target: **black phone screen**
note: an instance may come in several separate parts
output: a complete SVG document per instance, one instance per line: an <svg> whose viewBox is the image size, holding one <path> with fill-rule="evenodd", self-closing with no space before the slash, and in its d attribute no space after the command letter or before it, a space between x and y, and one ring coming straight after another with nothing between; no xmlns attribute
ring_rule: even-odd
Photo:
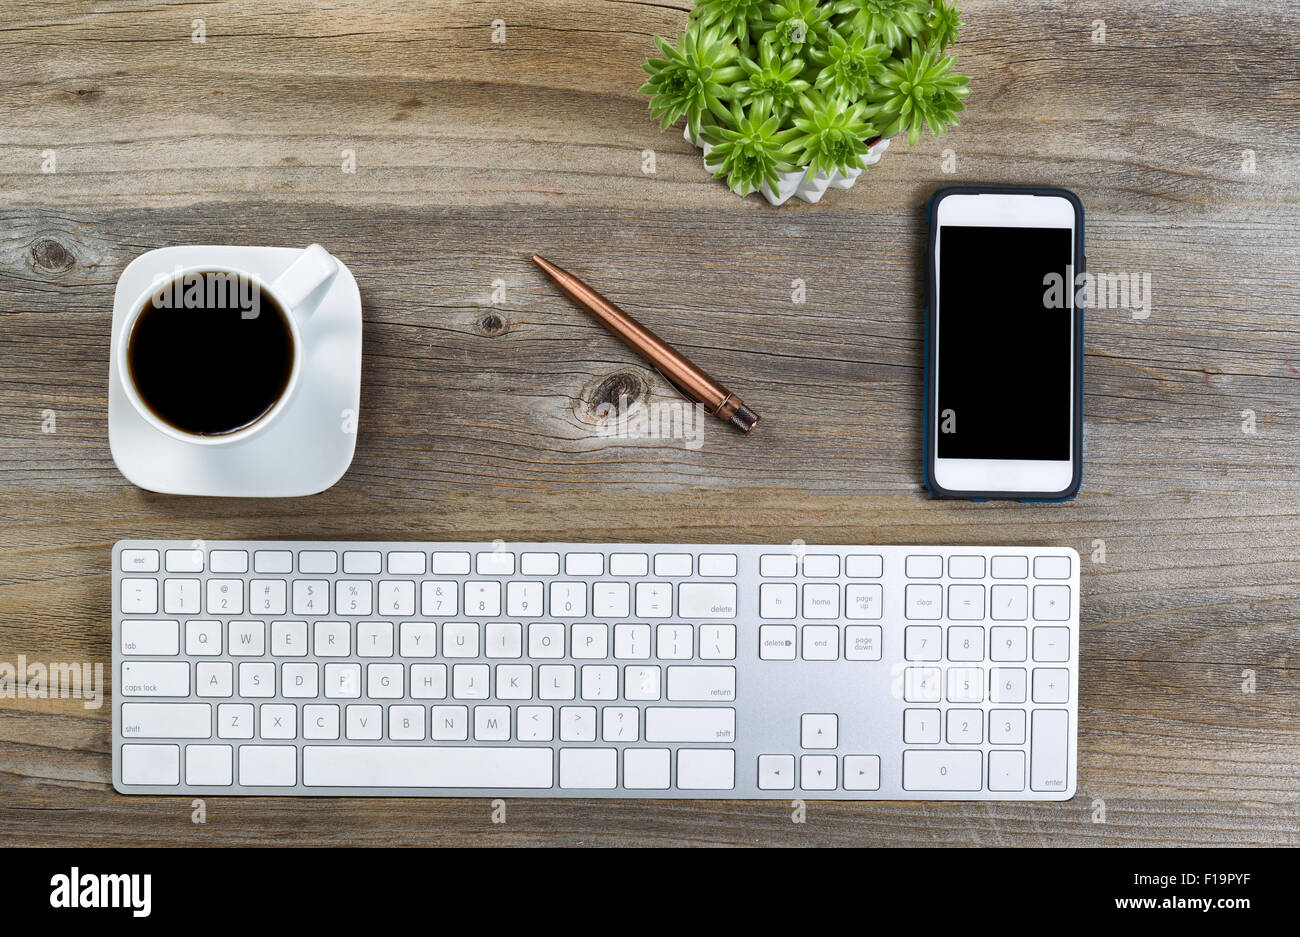
<svg viewBox="0 0 1300 937"><path fill-rule="evenodd" d="M940 228L938 249L937 404L935 415L938 458L1066 461L1071 458L1071 343L1075 288L1071 280L1072 230L1064 228L1018 228L944 225Z"/></svg>

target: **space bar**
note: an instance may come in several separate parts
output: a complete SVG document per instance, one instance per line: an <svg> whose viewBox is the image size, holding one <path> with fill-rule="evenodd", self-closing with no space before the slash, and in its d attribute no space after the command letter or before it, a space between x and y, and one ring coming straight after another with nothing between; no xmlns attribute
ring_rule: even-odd
<svg viewBox="0 0 1300 937"><path fill-rule="evenodd" d="M306 746L303 750L303 785L314 787L413 787L436 788L550 788L553 784L553 754L550 748L522 747L518 748L394 746L340 746Z"/></svg>

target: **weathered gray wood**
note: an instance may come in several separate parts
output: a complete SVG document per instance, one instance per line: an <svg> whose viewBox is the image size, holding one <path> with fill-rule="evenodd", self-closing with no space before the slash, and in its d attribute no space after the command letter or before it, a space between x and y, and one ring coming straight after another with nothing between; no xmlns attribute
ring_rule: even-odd
<svg viewBox="0 0 1300 937"><path fill-rule="evenodd" d="M1299 345L1300 163L1294 4L968 2L961 60L975 87L961 129L909 151L900 142L850 191L776 210L713 183L679 133L659 133L636 92L651 33L675 33L685 16L668 5L562 0L452 4L248 2L151 8L10 1L0 17L0 417L0 660L109 661L107 548L119 537L353 537L1066 544L1089 557L1104 540L1105 563L1085 562L1079 796L1068 805L815 805L797 826L784 803L511 802L508 825L493 826L486 801L209 800L207 826L192 825L188 799L120 798L109 788L109 713L68 701L0 700L0 838L11 843L883 843L1300 843L1300 628ZM335 489L310 499L259 502L165 497L136 490L113 469L106 438L107 341L114 281L132 256L174 243L307 244L328 245L358 276L366 311L362 416L354 467ZM935 186L955 181L1048 182L1074 187L1088 204L1090 269L1152 275L1152 313L1089 312L1085 490L1063 506L931 503L920 488L922 206ZM597 435L594 408L622 388L668 401L671 389L548 286L525 259L536 250L582 275L740 392L765 418L749 440L710 423L698 452L673 441L613 440ZM205 17L208 43L189 42L193 18ZM489 22L506 19L507 43L492 45ZM807 303L791 303L791 280L806 281ZM43 409L56 411L57 433L40 433ZM1089 40L1096 18L1106 19L1107 43ZM656 151L656 174L641 173L644 148ZM357 173L342 173L343 149L356 151ZM941 172L943 150L954 150L958 172ZM1255 412L1258 433L1242 432L1243 410ZM1256 152L1257 172L1241 172L1245 149ZM58 172L39 172L52 148Z"/></svg>

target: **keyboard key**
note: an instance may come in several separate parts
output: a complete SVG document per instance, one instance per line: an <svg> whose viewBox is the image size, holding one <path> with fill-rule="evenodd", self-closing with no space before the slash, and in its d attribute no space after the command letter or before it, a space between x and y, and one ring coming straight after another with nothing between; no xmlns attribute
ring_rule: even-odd
<svg viewBox="0 0 1300 937"><path fill-rule="evenodd" d="M760 558L760 576L767 577L792 578L797 575L797 557L793 554L763 554Z"/></svg>
<svg viewBox="0 0 1300 937"><path fill-rule="evenodd" d="M984 629L980 627L964 626L954 626L948 628L947 637L948 659L957 662L977 662L984 660Z"/></svg>
<svg viewBox="0 0 1300 937"><path fill-rule="evenodd" d="M814 554L805 556L803 563L803 576L810 578L835 578L839 576L840 563L838 555L828 554Z"/></svg>
<svg viewBox="0 0 1300 937"><path fill-rule="evenodd" d="M515 617L525 618L540 617L543 613L544 606L543 597L543 584L539 582L530 582L512 581L507 583L506 598L506 614Z"/></svg>
<svg viewBox="0 0 1300 937"><path fill-rule="evenodd" d="M845 659L856 661L878 661L882 659L882 629L878 626L850 626L845 629Z"/></svg>
<svg viewBox="0 0 1300 937"><path fill-rule="evenodd" d="M1070 586L1056 585L1039 585L1034 587L1034 619L1038 621L1067 621L1070 617Z"/></svg>
<svg viewBox="0 0 1300 937"><path fill-rule="evenodd" d="M550 788L553 783L553 754L549 748L525 747L515 748L479 746L305 746L303 750L303 785L311 787L471 788Z"/></svg>
<svg viewBox="0 0 1300 937"><path fill-rule="evenodd" d="M202 697L217 697L228 698L233 696L233 663L228 661L199 661L195 667L195 695Z"/></svg>
<svg viewBox="0 0 1300 937"><path fill-rule="evenodd" d="M991 563L991 569L992 577L996 579L1025 579L1028 575L1028 558L1023 556L993 556Z"/></svg>
<svg viewBox="0 0 1300 937"><path fill-rule="evenodd" d="M476 553L476 571L477 575L509 576L515 573L515 557L513 553L505 551L494 551Z"/></svg>
<svg viewBox="0 0 1300 937"><path fill-rule="evenodd" d="M941 673L940 668L918 667L909 667L904 670L904 701L909 702L939 702L942 694Z"/></svg>
<svg viewBox="0 0 1300 937"><path fill-rule="evenodd" d="M259 574L273 574L278 573L287 574L293 572L293 556L292 551L262 551L254 551L254 571Z"/></svg>
<svg viewBox="0 0 1300 937"><path fill-rule="evenodd" d="M1070 630L1065 627L1035 627L1033 631L1033 648L1034 660L1038 662L1065 662L1069 660L1070 642Z"/></svg>
<svg viewBox="0 0 1300 937"><path fill-rule="evenodd" d="M239 693L240 697L267 698L274 697L276 692L275 665L271 663L260 663L244 662L239 665Z"/></svg>
<svg viewBox="0 0 1300 937"><path fill-rule="evenodd" d="M437 741L464 741L468 739L469 724L468 719L468 709L464 706L434 706L431 710L431 718L430 739Z"/></svg>
<svg viewBox="0 0 1300 937"><path fill-rule="evenodd" d="M903 752L903 789L910 791L980 791L982 786L982 752L975 750L963 751L911 750Z"/></svg>
<svg viewBox="0 0 1300 937"><path fill-rule="evenodd" d="M1027 587L1020 585L994 585L991 589L991 604L990 615L994 620L1011 621L1024 621L1028 616L1027 604L1028 600L1028 592Z"/></svg>
<svg viewBox="0 0 1300 937"><path fill-rule="evenodd" d="M575 698L576 690L576 668L570 665L543 665L538 668L538 697L545 700L571 700Z"/></svg>
<svg viewBox="0 0 1300 937"><path fill-rule="evenodd" d="M430 568L432 573L440 575L467 575L470 570L470 555L466 552L435 552L431 554Z"/></svg>
<svg viewBox="0 0 1300 937"><path fill-rule="evenodd" d="M370 580L340 580L336 583L335 598L335 614L352 617L372 615L373 611L373 603L372 584Z"/></svg>
<svg viewBox="0 0 1300 937"><path fill-rule="evenodd" d="M906 709L904 713L904 726L903 735L905 744L935 744L940 742L941 734L941 714L939 709Z"/></svg>
<svg viewBox="0 0 1300 937"><path fill-rule="evenodd" d="M330 586L328 580L294 580L292 586L292 614L297 615L325 615L330 613Z"/></svg>
<svg viewBox="0 0 1300 937"><path fill-rule="evenodd" d="M382 621L366 621L357 623L356 634L356 654L361 657L392 657L394 652L394 635L392 622Z"/></svg>
<svg viewBox="0 0 1300 937"><path fill-rule="evenodd" d="M520 570L522 575L529 576L553 576L558 575L560 566L560 557L558 553L523 553L520 558ZM570 575L580 575L577 573L570 573Z"/></svg>
<svg viewBox="0 0 1300 937"><path fill-rule="evenodd" d="M1014 792L1023 791L1025 782L1025 757L1023 751L991 751L989 755L989 779L988 786L990 791Z"/></svg>
<svg viewBox="0 0 1300 937"><path fill-rule="evenodd" d="M735 736L735 709L728 708L648 707L645 711L645 739L650 742L731 742Z"/></svg>
<svg viewBox="0 0 1300 937"><path fill-rule="evenodd" d="M883 574L883 558L878 555L868 555L858 554L846 556L845 569L846 575L851 578L880 578Z"/></svg>
<svg viewBox="0 0 1300 937"><path fill-rule="evenodd" d="M776 626L764 625L759 628L760 646L760 660L796 660L796 643L797 633L794 626Z"/></svg>
<svg viewBox="0 0 1300 937"><path fill-rule="evenodd" d="M615 637L614 650L614 658L626 660L641 660L648 659L651 655L651 633L650 626L625 624L616 626L614 630Z"/></svg>
<svg viewBox="0 0 1300 937"><path fill-rule="evenodd" d="M949 702L964 703L982 702L984 698L984 672L982 668L976 667L950 667L948 671L948 689L947 698Z"/></svg>
<svg viewBox="0 0 1300 937"><path fill-rule="evenodd" d="M737 558L735 554L704 553L698 557L698 575L705 577L735 577L737 573Z"/></svg>
<svg viewBox="0 0 1300 937"><path fill-rule="evenodd" d="M318 684L319 666L315 661L304 663L286 663L281 666L281 689L282 695L288 698L316 698L319 694Z"/></svg>
<svg viewBox="0 0 1300 937"><path fill-rule="evenodd" d="M699 656L705 660L734 660L736 656L736 627L732 625L705 624L700 626L699 649Z"/></svg>
<svg viewBox="0 0 1300 937"><path fill-rule="evenodd" d="M801 718L801 747L807 749L834 749L838 747L838 716L834 714L803 714Z"/></svg>
<svg viewBox="0 0 1300 937"><path fill-rule="evenodd" d="M354 575L376 575L381 572L382 564L382 554L376 551L348 551L343 553L343 566L345 574Z"/></svg>
<svg viewBox="0 0 1300 937"><path fill-rule="evenodd" d="M212 717L211 706L206 703L122 703L121 708L122 736L133 738L181 738L204 739L212 737Z"/></svg>
<svg viewBox="0 0 1300 937"><path fill-rule="evenodd" d="M618 696L618 667L610 665L584 665L581 669L581 696L583 700L604 701L616 700Z"/></svg>
<svg viewBox="0 0 1300 937"><path fill-rule="evenodd" d="M1035 668L1033 672L1033 702L1038 703L1054 704L1069 702L1069 671L1061 668Z"/></svg>
<svg viewBox="0 0 1300 937"><path fill-rule="evenodd" d="M490 623L485 626L485 656L498 659L517 659L523 657L523 647L522 626L517 623Z"/></svg>
<svg viewBox="0 0 1300 937"><path fill-rule="evenodd" d="M233 781L233 747L228 745L186 745L185 750L185 784L192 786L230 786Z"/></svg>
<svg viewBox="0 0 1300 937"><path fill-rule="evenodd" d="M590 749L563 748L559 751L560 770L559 786L564 789L613 789L617 783L617 750L612 748Z"/></svg>
<svg viewBox="0 0 1300 937"><path fill-rule="evenodd" d="M656 654L659 658L667 660L690 660L693 656L694 648L693 626L689 625L661 624L655 629L655 642Z"/></svg>
<svg viewBox="0 0 1300 937"><path fill-rule="evenodd" d="M610 556L610 574L614 576L635 577L648 575L648 555L639 553L615 553Z"/></svg>
<svg viewBox="0 0 1300 937"><path fill-rule="evenodd" d="M1034 578L1039 579L1069 579L1071 575L1071 558L1067 556L1039 556L1034 558Z"/></svg>
<svg viewBox="0 0 1300 937"><path fill-rule="evenodd" d="M877 584L848 584L845 590L845 617L851 620L878 620L882 617L883 601L883 587Z"/></svg>
<svg viewBox="0 0 1300 937"><path fill-rule="evenodd" d="M805 626L802 630L802 643L803 659L808 660L817 660L822 661L839 659L839 627L833 626Z"/></svg>
<svg viewBox="0 0 1300 937"><path fill-rule="evenodd" d="M808 584L803 587L803 618L815 620L835 619L839 617L839 586L832 584Z"/></svg>
<svg viewBox="0 0 1300 937"><path fill-rule="evenodd" d="M1027 649L1027 630L1023 627L1009 626L993 627L990 632L990 658L995 661L1026 661Z"/></svg>
<svg viewBox="0 0 1300 937"><path fill-rule="evenodd" d="M367 696L372 699L401 699L404 695L404 664L382 664L372 663L366 665L366 688ZM485 665L480 673L485 681L487 669Z"/></svg>
<svg viewBox="0 0 1300 937"><path fill-rule="evenodd" d="M157 697L185 697L190 695L190 670L187 662L159 662L127 661L122 664L122 678L120 690L122 696Z"/></svg>
<svg viewBox="0 0 1300 937"><path fill-rule="evenodd" d="M989 712L989 741L993 744L1019 745L1025 743L1025 731L1026 715L1024 710L1016 709L996 709Z"/></svg>
<svg viewBox="0 0 1300 937"><path fill-rule="evenodd" d="M596 737L596 707L575 707L571 706L560 708L560 741L586 742L594 741Z"/></svg>
<svg viewBox="0 0 1300 937"><path fill-rule="evenodd" d="M665 748L647 749L624 749L624 788L631 790L668 790L671 785L671 750Z"/></svg>
<svg viewBox="0 0 1300 937"><path fill-rule="evenodd" d="M983 711L978 709L949 709L946 714L947 723L946 736L948 744L961 745L979 744L983 742Z"/></svg>
<svg viewBox="0 0 1300 937"><path fill-rule="evenodd" d="M689 619L727 619L736 617L737 587L735 583L682 583L678 588L679 616Z"/></svg>
<svg viewBox="0 0 1300 937"><path fill-rule="evenodd" d="M1031 770L1030 768L1031 788L1036 791L1059 792L1068 789L1068 712L1063 710L1035 710L1032 719L1032 736L1030 746Z"/></svg>
<svg viewBox="0 0 1300 937"><path fill-rule="evenodd" d="M277 740L293 740L296 736L296 707L292 705L272 704L262 704L259 710L260 725L259 734L262 739Z"/></svg>
<svg viewBox="0 0 1300 937"><path fill-rule="evenodd" d="M252 739L254 732L254 709L252 705L246 704L220 704L217 709L217 737L225 739Z"/></svg>
<svg viewBox="0 0 1300 937"><path fill-rule="evenodd" d="M423 741L425 737L425 710L423 706L415 705L391 705L388 710L389 739L406 741ZM506 725L508 738L508 709L503 707L506 713ZM485 736L476 735L477 739Z"/></svg>
<svg viewBox="0 0 1300 937"><path fill-rule="evenodd" d="M506 741L510 739L511 713L509 706L479 706L474 709L475 730L474 735L475 741Z"/></svg>
<svg viewBox="0 0 1300 937"><path fill-rule="evenodd" d="M823 791L836 789L838 766L836 755L803 755L800 759L800 787L805 790Z"/></svg>
<svg viewBox="0 0 1300 937"><path fill-rule="evenodd" d="M169 578L164 581L164 606L163 611L168 614L199 614L201 605L201 584L199 579L183 579Z"/></svg>
<svg viewBox="0 0 1300 937"><path fill-rule="evenodd" d="M780 755L767 754L758 756L758 788L764 790L793 790L795 783L795 757L791 755Z"/></svg>
<svg viewBox="0 0 1300 937"><path fill-rule="evenodd" d="M635 742L639 740L639 724L640 710L635 707L607 707L602 710L602 739L607 742Z"/></svg>
<svg viewBox="0 0 1300 937"><path fill-rule="evenodd" d="M672 614L672 584L663 582L641 582L636 585L636 618L656 619L669 618Z"/></svg>
<svg viewBox="0 0 1300 937"><path fill-rule="evenodd" d="M983 585L949 585L948 598L949 618L956 620L980 620L984 618L984 599L985 593Z"/></svg>
<svg viewBox="0 0 1300 937"><path fill-rule="evenodd" d="M359 664L353 663L330 663L325 665L325 690L324 694L325 698L355 699L360 697L361 691L361 668Z"/></svg>
<svg viewBox="0 0 1300 937"><path fill-rule="evenodd" d="M313 647L315 655L321 657L345 657L351 654L350 626L347 622L333 621L316 621L314 625L314 642Z"/></svg>
<svg viewBox="0 0 1300 937"><path fill-rule="evenodd" d="M149 549L123 549L120 555L120 568L123 572L142 573L151 573L159 571L159 554L157 550Z"/></svg>
<svg viewBox="0 0 1300 937"><path fill-rule="evenodd" d="M487 618L499 616L501 609L501 583L494 581L467 581L464 585L464 613L468 616L474 616Z"/></svg>
<svg viewBox="0 0 1300 937"><path fill-rule="evenodd" d="M735 753L731 750L680 749L677 758L677 787L681 790L732 790L735 786Z"/></svg>
<svg viewBox="0 0 1300 937"><path fill-rule="evenodd" d="M326 705L308 705L303 708L303 738L311 740L338 740L340 734L339 705L330 704Z"/></svg>
<svg viewBox="0 0 1300 937"><path fill-rule="evenodd" d="M130 785L147 785L174 786L180 783L180 747L176 745L157 745L125 744L121 747L121 770L123 783Z"/></svg>
<svg viewBox="0 0 1300 937"><path fill-rule="evenodd" d="M451 617L458 614L458 583L454 581L438 580L427 580L421 583L421 615L428 617Z"/></svg>
<svg viewBox="0 0 1300 937"><path fill-rule="evenodd" d="M309 574L335 574L338 570L338 561L337 554L333 551L300 551L298 558L298 568L300 573Z"/></svg>
<svg viewBox="0 0 1300 937"><path fill-rule="evenodd" d="M410 696L415 699L447 699L447 664L413 664L410 669Z"/></svg>
<svg viewBox="0 0 1300 937"><path fill-rule="evenodd" d="M382 738L383 719L381 706L376 705L351 705L346 707L346 737L350 740L377 740Z"/></svg>
<svg viewBox="0 0 1300 937"><path fill-rule="evenodd" d="M518 707L516 729L517 737L520 741L537 742L549 742L553 740L554 732L554 715L552 707L540 706Z"/></svg>
<svg viewBox="0 0 1300 937"><path fill-rule="evenodd" d="M204 571L204 552L200 549L190 548L192 549L174 549L165 551L165 568L168 573L200 572Z"/></svg>
<svg viewBox="0 0 1300 937"><path fill-rule="evenodd" d="M1027 684L1026 671L1022 668L1010 668L1001 667L992 669L990 680L990 701L997 703L1022 703L1026 702Z"/></svg>
<svg viewBox="0 0 1300 937"><path fill-rule="evenodd" d="M490 691L490 671L488 665L476 664L457 664L452 667L453 698L458 699L480 700L488 698Z"/></svg>
<svg viewBox="0 0 1300 937"><path fill-rule="evenodd" d="M379 583L378 598L378 614L395 616L407 616L414 615L416 606L415 591L415 583L411 581L402 581L384 580Z"/></svg>
<svg viewBox="0 0 1300 937"><path fill-rule="evenodd" d="M193 619L185 622L185 652L193 658L201 656L215 656L221 653L221 621L205 621L198 619Z"/></svg>
<svg viewBox="0 0 1300 937"><path fill-rule="evenodd" d="M691 554L679 553L677 554L657 554L654 559L654 574L658 577L686 577L691 575L693 563Z"/></svg>
<svg viewBox="0 0 1300 937"><path fill-rule="evenodd" d="M736 697L736 668L728 666L719 667L699 666L668 666L667 671L667 699L671 701L733 701Z"/></svg>
<svg viewBox="0 0 1300 937"><path fill-rule="evenodd" d="M209 555L209 568L212 573L231 573L242 574L248 572L248 553L243 550L212 550Z"/></svg>
<svg viewBox="0 0 1300 937"><path fill-rule="evenodd" d="M171 656L179 653L179 625L177 621L156 620L123 620L120 625L121 652L125 655L146 656Z"/></svg>
<svg viewBox="0 0 1300 937"><path fill-rule="evenodd" d="M581 659L605 659L608 655L609 627L605 624L574 624L572 628L570 646L570 652L573 657Z"/></svg>
<svg viewBox="0 0 1300 937"><path fill-rule="evenodd" d="M762 583L760 587L760 617L766 619L795 619L798 610L797 597L797 586L793 584Z"/></svg>
<svg viewBox="0 0 1300 937"><path fill-rule="evenodd" d="M239 767L239 782L241 786L293 786L297 779L297 750L295 746L274 746L244 745L239 747L238 755ZM354 751L340 747L339 751Z"/></svg>
<svg viewBox="0 0 1300 937"><path fill-rule="evenodd" d="M565 557L565 570L567 576L601 576L604 572L604 558L602 554L592 552L590 553L568 553Z"/></svg>
<svg viewBox="0 0 1300 937"><path fill-rule="evenodd" d="M624 697L630 701L657 701L661 699L661 667L654 665L645 666L628 666L624 668Z"/></svg>
<svg viewBox="0 0 1300 937"><path fill-rule="evenodd" d="M121 580L120 605L120 611L127 614L156 614L158 610L158 584L156 579L132 578L126 578Z"/></svg>
<svg viewBox="0 0 1300 937"><path fill-rule="evenodd" d="M913 555L906 557L905 568L907 578L940 578L943 574L943 557L931 555Z"/></svg>
<svg viewBox="0 0 1300 937"><path fill-rule="evenodd" d="M250 581L249 588L249 614L272 615L281 615L287 613L287 588L285 580L258 579Z"/></svg>
<svg viewBox="0 0 1300 937"><path fill-rule="evenodd" d="M905 629L905 656L906 660L927 661L937 661L942 659L942 628L938 626L910 626Z"/></svg>
<svg viewBox="0 0 1300 937"><path fill-rule="evenodd" d="M563 618L582 618L587 616L587 584L583 582L569 581L554 581L550 583L549 609L552 616Z"/></svg>
<svg viewBox="0 0 1300 937"><path fill-rule="evenodd" d="M550 659L556 659L565 657L565 625L556 623L534 623L529 626L529 656L533 658Z"/></svg>
<svg viewBox="0 0 1300 937"><path fill-rule="evenodd" d="M956 555L949 558L948 562L949 576L954 579L983 579L985 572L985 562L984 557L971 555Z"/></svg>
<svg viewBox="0 0 1300 937"><path fill-rule="evenodd" d="M943 588L939 585L908 584L905 588L905 617L915 620L936 619L941 618Z"/></svg>
<svg viewBox="0 0 1300 937"><path fill-rule="evenodd" d="M208 579L206 590L206 610L208 614L223 615L239 615L244 613L244 582L238 579Z"/></svg>
<svg viewBox="0 0 1300 937"><path fill-rule="evenodd" d="M879 790L880 784L880 757L876 755L846 755L843 759L843 770L844 774L843 785L846 790L859 791L872 791Z"/></svg>
<svg viewBox="0 0 1300 937"><path fill-rule="evenodd" d="M395 551L387 554L387 566L389 575L423 575L426 570L426 560L424 552L404 551Z"/></svg>
<svg viewBox="0 0 1300 937"><path fill-rule="evenodd" d="M272 621L271 626L271 655L278 657L305 657L308 652L307 636L308 630L306 621Z"/></svg>

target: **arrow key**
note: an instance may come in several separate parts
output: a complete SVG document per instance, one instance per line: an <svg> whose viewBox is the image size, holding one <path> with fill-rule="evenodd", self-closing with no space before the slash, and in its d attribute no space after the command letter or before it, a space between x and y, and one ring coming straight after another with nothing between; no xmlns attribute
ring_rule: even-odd
<svg viewBox="0 0 1300 937"><path fill-rule="evenodd" d="M838 747L838 718L836 714L803 714L801 721L801 746L806 749L834 749Z"/></svg>
<svg viewBox="0 0 1300 937"><path fill-rule="evenodd" d="M846 790L876 791L880 788L880 759L878 755L845 755L844 760L844 786Z"/></svg>
<svg viewBox="0 0 1300 937"><path fill-rule="evenodd" d="M801 757L800 772L801 788L805 790L835 790L837 786L837 758L833 755L805 755Z"/></svg>
<svg viewBox="0 0 1300 937"><path fill-rule="evenodd" d="M793 755L759 755L758 760L758 787L762 790L790 790L794 789L795 759Z"/></svg>

